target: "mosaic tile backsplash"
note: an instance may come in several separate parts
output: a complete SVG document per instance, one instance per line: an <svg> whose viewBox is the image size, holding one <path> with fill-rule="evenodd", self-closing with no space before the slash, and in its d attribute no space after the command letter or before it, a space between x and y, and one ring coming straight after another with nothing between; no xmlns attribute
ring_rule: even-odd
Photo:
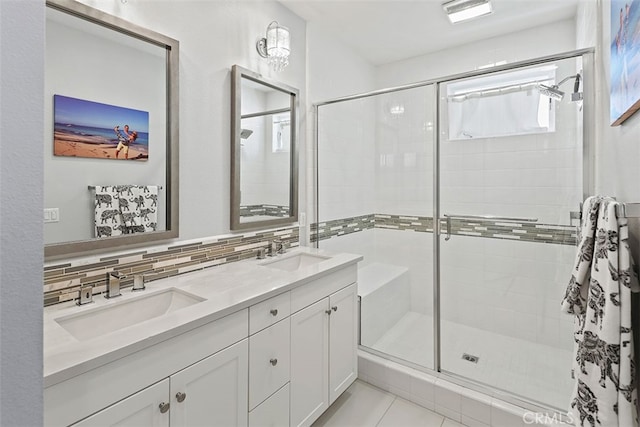
<svg viewBox="0 0 640 427"><path fill-rule="evenodd" d="M134 275L143 274L147 282L227 263L255 257L257 248L266 247L271 240L280 239L288 247L299 247L299 227L290 227L264 232L257 232L213 238L201 241L195 241L164 247L155 247L114 256L107 256L86 262L86 260L48 265L44 269L44 305L47 306L76 299L81 285L92 284L94 295L105 291L106 272L117 271L127 276L122 282L122 287L132 286Z"/></svg>
<svg viewBox="0 0 640 427"><path fill-rule="evenodd" d="M451 218L451 235L462 235L486 238L505 239L567 245L577 245L577 228L574 226L498 220ZM378 228L393 229L402 231L433 232L434 221L432 217L410 216L379 214L365 215L311 224L311 242L319 241L352 233L372 228ZM441 220L441 228L444 233L447 229L446 220Z"/></svg>

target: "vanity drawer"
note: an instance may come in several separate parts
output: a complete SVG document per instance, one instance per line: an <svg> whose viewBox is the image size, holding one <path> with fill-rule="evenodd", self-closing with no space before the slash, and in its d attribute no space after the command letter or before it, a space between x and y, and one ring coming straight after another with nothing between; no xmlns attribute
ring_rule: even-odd
<svg viewBox="0 0 640 427"><path fill-rule="evenodd" d="M291 309L290 292L286 292L284 293L252 306L249 309L249 333L251 335L261 330L274 324L290 315Z"/></svg>
<svg viewBox="0 0 640 427"><path fill-rule="evenodd" d="M249 337L249 410L253 409L289 381L290 371L290 318L287 318Z"/></svg>
<svg viewBox="0 0 640 427"><path fill-rule="evenodd" d="M288 383L249 413L249 427L276 427L289 426L289 401L290 397L289 392L290 385Z"/></svg>

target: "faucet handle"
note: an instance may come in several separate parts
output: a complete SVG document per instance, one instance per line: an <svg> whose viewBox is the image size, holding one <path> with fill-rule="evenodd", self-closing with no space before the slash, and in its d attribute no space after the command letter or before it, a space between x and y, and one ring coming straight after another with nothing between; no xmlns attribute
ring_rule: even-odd
<svg viewBox="0 0 640 427"><path fill-rule="evenodd" d="M273 240L276 245L277 249L277 253L282 254L284 254L286 251L285 243L284 241L280 239Z"/></svg>
<svg viewBox="0 0 640 427"><path fill-rule="evenodd" d="M140 274L136 275L134 275L134 277L132 291L141 291L146 289L144 275Z"/></svg>
<svg viewBox="0 0 640 427"><path fill-rule="evenodd" d="M93 302L93 287L91 284L87 284L80 287L79 291L79 295L78 299L76 303L77 305L81 305L88 304Z"/></svg>

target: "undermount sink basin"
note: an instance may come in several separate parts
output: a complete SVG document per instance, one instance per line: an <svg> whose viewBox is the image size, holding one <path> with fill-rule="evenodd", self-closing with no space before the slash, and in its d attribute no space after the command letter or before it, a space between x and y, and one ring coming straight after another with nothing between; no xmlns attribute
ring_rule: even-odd
<svg viewBox="0 0 640 427"><path fill-rule="evenodd" d="M156 318L192 305L204 301L205 299L175 288L170 288L163 291L121 301L114 300L113 304L74 314L55 319L57 323L78 340L86 340L137 324L144 321Z"/></svg>
<svg viewBox="0 0 640 427"><path fill-rule="evenodd" d="M291 255L285 255L273 261L266 262L260 265L268 267L289 271L293 271L313 265L314 265L331 258L314 254L302 253L298 253Z"/></svg>

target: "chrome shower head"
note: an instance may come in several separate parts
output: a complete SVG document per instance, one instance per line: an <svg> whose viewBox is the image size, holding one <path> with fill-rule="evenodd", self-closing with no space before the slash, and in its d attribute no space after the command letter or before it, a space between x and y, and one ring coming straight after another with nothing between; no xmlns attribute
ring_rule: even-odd
<svg viewBox="0 0 640 427"><path fill-rule="evenodd" d="M246 129L241 129L240 135L241 139L247 139L253 132L252 130Z"/></svg>
<svg viewBox="0 0 640 427"><path fill-rule="evenodd" d="M579 92L581 77L580 72L575 75L569 76L561 80L558 84L551 86L540 84L538 85L538 89L541 94L549 97L557 101L561 101L563 99L565 92L559 90L559 86L571 79L575 77L574 83L574 87L573 92L571 95L571 102L579 101L583 99L582 92Z"/></svg>
<svg viewBox="0 0 640 427"><path fill-rule="evenodd" d="M550 86L539 84L538 87L540 94L547 96L554 100L558 101L562 100L564 96L564 92L560 90L559 91L558 85Z"/></svg>

